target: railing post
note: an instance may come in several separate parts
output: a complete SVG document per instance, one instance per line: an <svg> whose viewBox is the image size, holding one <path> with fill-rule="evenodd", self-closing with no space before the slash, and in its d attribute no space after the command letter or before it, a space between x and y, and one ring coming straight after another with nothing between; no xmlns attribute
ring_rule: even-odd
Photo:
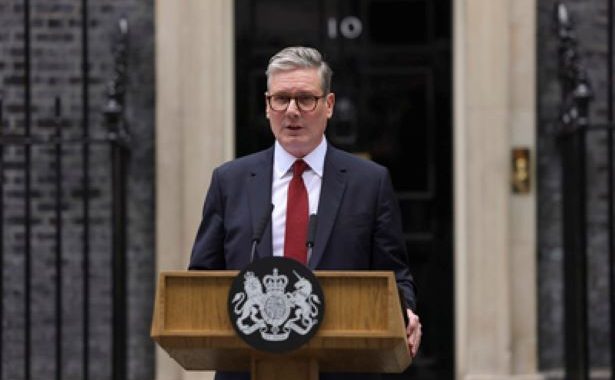
<svg viewBox="0 0 615 380"><path fill-rule="evenodd" d="M83 250L82 269L83 297L82 312L83 316L82 357L82 380L90 380L90 337L91 333L90 322L90 283L90 260L91 252L90 237L91 233L90 224L90 205L91 207L90 192L90 128L89 124L90 120L89 74L90 70L89 61L89 23L88 0L81 0L81 69L82 81L81 85L82 97L82 137L83 141L82 148L82 182L83 200L82 204L83 222Z"/></svg>
<svg viewBox="0 0 615 380"><path fill-rule="evenodd" d="M566 380L588 380L589 366L587 302L586 213L586 170L585 166L586 148L586 133L588 126L589 103L592 97L592 91L584 68L581 64L576 48L577 42L567 8L562 3L556 3L555 10L556 31L560 40L559 53L559 73L562 90L562 107L560 111L560 143L562 163L563 205L564 291L565 351Z"/></svg>
<svg viewBox="0 0 615 380"><path fill-rule="evenodd" d="M609 259L608 257L609 268L608 272L609 278L609 300L610 322L610 364L611 378L615 380L615 206L614 202L615 194L615 171L614 167L615 163L614 134L613 126L614 120L614 107L613 100L614 96L613 69L614 39L614 0L607 0L608 18L608 25L607 74L607 82L608 86L607 99L607 116L609 127L607 133L607 158L608 162L607 166L608 178L607 190L608 198L608 245Z"/></svg>
<svg viewBox="0 0 615 380"><path fill-rule="evenodd" d="M111 145L112 197L112 269L113 295L112 380L123 380L127 378L127 291L126 280L127 276L126 265L127 241L126 237L127 221L127 166L129 155L129 137L124 117L124 105L126 86L126 77L128 30L127 20L123 19L119 22L120 35L114 43L113 50L115 62L115 71L113 80L108 84L107 101L105 109L105 119Z"/></svg>
<svg viewBox="0 0 615 380"><path fill-rule="evenodd" d="M563 208L564 278L564 291L565 351L566 373L566 379L588 379L588 372L589 368L588 357L587 279L586 240L586 214L585 185L586 181L585 164L585 153L586 130L580 128L566 136L561 136L562 162Z"/></svg>
<svg viewBox="0 0 615 380"><path fill-rule="evenodd" d="M55 380L61 380L63 377L63 366L62 343L63 329L62 325L63 311L63 295L62 291L63 275L62 252L63 248L62 239L63 226L62 217L62 190L63 192L62 181L63 176L62 143L62 127L61 114L62 106L60 97L56 97L54 104L55 111L54 116L55 135L56 141L54 149L55 173L54 179L55 185L55 207L54 214L56 222L55 235L55 269L56 273L55 282L55 301L56 315L55 326L56 342L55 346L56 354L56 365Z"/></svg>
<svg viewBox="0 0 615 380"><path fill-rule="evenodd" d="M4 204L4 146L0 141L0 297L0 375L0 380L3 379L4 342L3 343L4 333L4 318L5 314L4 310L4 262L5 258L4 243L4 213L5 215ZM4 130L4 116L3 112L4 108L2 98L0 98L0 138L2 137Z"/></svg>

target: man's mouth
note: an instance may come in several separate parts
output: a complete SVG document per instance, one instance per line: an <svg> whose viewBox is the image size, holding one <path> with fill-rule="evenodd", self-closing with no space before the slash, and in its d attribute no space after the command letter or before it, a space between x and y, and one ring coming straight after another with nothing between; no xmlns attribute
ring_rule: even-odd
<svg viewBox="0 0 615 380"><path fill-rule="evenodd" d="M288 125L286 128L292 131L297 131L301 129L303 127L296 125Z"/></svg>

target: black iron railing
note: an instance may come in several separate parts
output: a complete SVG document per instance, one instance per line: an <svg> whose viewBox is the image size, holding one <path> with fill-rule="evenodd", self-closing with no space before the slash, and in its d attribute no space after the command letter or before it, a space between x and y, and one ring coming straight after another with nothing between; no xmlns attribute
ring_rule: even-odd
<svg viewBox="0 0 615 380"><path fill-rule="evenodd" d="M127 372L127 349L126 345L127 331L127 313L126 262L127 239L126 233L127 225L126 205L127 189L127 166L130 138L124 113L125 96L127 79L126 75L127 69L128 25L126 20L120 20L119 26L120 30L119 38L114 45L115 70L113 80L109 83L107 95L108 99L104 112L106 125L109 132L108 137L111 143L112 197L112 234L113 238L112 247L112 268L113 326L112 346L113 350L112 365L112 376L114 380L125 379Z"/></svg>
<svg viewBox="0 0 615 380"><path fill-rule="evenodd" d="M23 149L23 217L24 323L23 369L21 378L28 380L33 379L32 350L33 300L32 296L33 272L33 257L32 242L37 238L33 233L33 223L37 210L33 205L33 183L32 179L33 149L43 148L52 153L53 180L54 254L55 280L54 289L51 293L55 298L55 341L49 342L50 350L55 351L55 380L63 380L65 376L64 370L63 313L64 295L63 291L65 258L63 214L69 200L64 198L65 190L63 180L67 170L65 166L65 152L68 148L81 147L81 169L82 217L81 227L83 232L81 257L82 283L82 317L83 333L81 343L82 362L80 379L86 380L90 377L91 343L90 301L91 235L90 195L92 190L90 170L93 164L90 152L91 147L104 146L109 148L112 211L108 223L111 228L111 245L112 301L111 374L113 380L122 380L127 378L127 349L126 228L126 177L130 141L124 114L126 83L128 28L126 20L120 20L118 37L113 46L115 62L114 75L108 86L107 103L104 110L106 133L102 136L95 137L90 133L89 66L88 7L87 0L82 0L81 45L81 134L76 136L66 136L63 132L63 110L61 97L53 98L53 133L39 134L34 133L32 111L31 18L29 0L24 0L24 26L23 133L10 132L4 124L6 104L0 98L0 200L4 199L6 167L5 156L7 149ZM0 201L0 262L4 266L6 255L22 253L7 252L5 241L5 203ZM11 349L0 338L0 379L12 380L4 376L7 367L6 354ZM7 306L3 297L0 303L0 321L5 321ZM4 295L4 270L0 270L0 294ZM4 336L4 323L0 323L0 337Z"/></svg>
<svg viewBox="0 0 615 380"><path fill-rule="evenodd" d="M589 133L604 131L607 135L607 196L608 244L611 366L611 379L615 374L615 280L614 241L615 237L614 222L614 166L613 131L615 127L613 120L613 0L607 0L608 9L607 100L608 105L607 122L602 124L590 124L589 113L593 93L588 76L577 49L577 40L568 9L563 3L556 3L554 11L556 30L560 43L559 48L559 76L562 93L560 113L559 132L562 166L563 214L564 280L565 359L566 379L589 379L588 316L587 275L587 212L586 140Z"/></svg>

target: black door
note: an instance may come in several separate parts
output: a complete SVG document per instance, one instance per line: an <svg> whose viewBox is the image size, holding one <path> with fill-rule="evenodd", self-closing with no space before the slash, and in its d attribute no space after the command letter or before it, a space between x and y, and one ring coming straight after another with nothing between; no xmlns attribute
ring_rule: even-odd
<svg viewBox="0 0 615 380"><path fill-rule="evenodd" d="M422 319L424 336L420 354L406 374L392 376L401 379L453 379L453 300L451 116L451 0L235 0L236 61L236 152L240 156L271 146L273 139L264 112L265 70L269 57L282 48L291 45L315 46L322 52L334 71L332 87L337 96L334 116L327 129L327 138L334 145L385 165L389 168L400 202L410 262L419 290L418 313Z"/></svg>

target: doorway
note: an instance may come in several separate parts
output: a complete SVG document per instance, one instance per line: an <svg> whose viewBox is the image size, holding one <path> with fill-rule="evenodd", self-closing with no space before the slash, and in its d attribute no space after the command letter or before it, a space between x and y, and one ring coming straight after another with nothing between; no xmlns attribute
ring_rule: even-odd
<svg viewBox="0 0 615 380"><path fill-rule="evenodd" d="M418 313L423 323L423 340L419 356L404 374L389 376L396 379L452 379L454 370L452 166L452 151L451 0L445 0L280 0L235 0L236 154L242 156L270 146L273 140L264 112L263 94L266 88L265 70L269 57L284 47L292 45L313 46L320 50L334 71L332 86L337 98L334 115L327 128L327 139L335 146L379 163L389 168L401 208L409 260L419 291Z"/></svg>

